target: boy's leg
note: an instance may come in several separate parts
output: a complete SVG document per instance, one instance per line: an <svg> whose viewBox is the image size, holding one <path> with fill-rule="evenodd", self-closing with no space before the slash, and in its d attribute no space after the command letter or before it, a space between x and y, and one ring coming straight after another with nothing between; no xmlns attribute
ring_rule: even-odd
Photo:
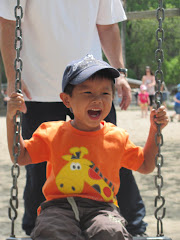
<svg viewBox="0 0 180 240"><path fill-rule="evenodd" d="M68 203L66 199L62 199L62 201L60 200L59 204L55 201L48 202L42 204L43 209L42 210L39 216L37 217L35 226L31 234L31 238L34 240L85 240L85 239L80 228L80 223L76 220L70 204Z"/></svg>
<svg viewBox="0 0 180 240"><path fill-rule="evenodd" d="M88 199L78 199L78 201L75 197L76 200L80 216L80 224L86 240L132 240L132 237L128 232L125 227L126 222L125 220L120 214L116 207L104 202L100 202Z"/></svg>

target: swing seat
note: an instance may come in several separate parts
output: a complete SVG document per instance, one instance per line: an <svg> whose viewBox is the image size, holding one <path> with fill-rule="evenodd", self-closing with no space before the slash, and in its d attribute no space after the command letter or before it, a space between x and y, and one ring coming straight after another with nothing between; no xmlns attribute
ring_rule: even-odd
<svg viewBox="0 0 180 240"><path fill-rule="evenodd" d="M21 238L18 238L10 237L5 240L33 240L29 237Z"/></svg>
<svg viewBox="0 0 180 240"><path fill-rule="evenodd" d="M172 240L172 239L164 236L162 237L133 237L133 240Z"/></svg>
<svg viewBox="0 0 180 240"><path fill-rule="evenodd" d="M173 239L164 236L162 237L133 237L133 240L171 240ZM6 239L7 240L32 240L32 239L28 237L26 238L15 238L11 237Z"/></svg>

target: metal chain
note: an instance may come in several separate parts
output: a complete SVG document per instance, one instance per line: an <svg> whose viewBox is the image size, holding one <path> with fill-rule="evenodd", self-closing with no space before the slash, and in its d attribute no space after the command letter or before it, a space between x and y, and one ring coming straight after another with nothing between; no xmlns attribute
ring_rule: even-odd
<svg viewBox="0 0 180 240"><path fill-rule="evenodd" d="M20 132L21 126L22 116L21 112L17 111L16 115L14 117L14 134L13 147L13 151L14 163L11 169L11 173L13 181L13 182L10 193L11 194L10 201L10 205L8 213L9 213L9 217L11 220L11 237L15 237L14 230L15 221L17 217L18 213L17 214L18 204L18 189L17 182L20 172L20 168L18 164L18 158L20 154ZM14 9L15 18L16 18L15 39L14 45L16 52L16 57L14 62L15 74L16 72L15 79L15 91L19 93L21 93L21 80L22 64L22 60L20 57L20 52L22 48L22 37L21 20L23 16L23 10L21 6L20 5L20 0L17 0L17 4Z"/></svg>
<svg viewBox="0 0 180 240"><path fill-rule="evenodd" d="M155 177L155 185L157 189L158 193L158 194L155 198L155 205L156 209L154 213L155 217L157 220L157 237L162 236L164 236L163 229L163 224L162 220L165 216L166 209L162 207L165 205L165 198L161 195L161 191L163 187L163 178L161 174L161 167L163 166L164 160L163 156L161 153L161 148L163 145L163 136L160 130L160 126L161 125L157 124L157 133L155 137L155 141L158 148L158 152L155 158L155 162L157 169L157 174ZM158 66L156 72L155 70L155 75L157 90L155 94L155 100L157 108L161 107L162 100L162 96L161 87L164 80L163 72L161 68L162 67L162 63L164 60L164 55L162 47L162 44L164 40L164 31L162 27L162 23L164 20L164 15L163 0L159 0L159 6L157 9L157 18L159 25L158 29L156 31L156 39L158 43L158 46L156 51L155 52L155 58L157 62ZM157 139L161 139L160 140L159 144ZM159 212L160 211L163 213L159 214Z"/></svg>

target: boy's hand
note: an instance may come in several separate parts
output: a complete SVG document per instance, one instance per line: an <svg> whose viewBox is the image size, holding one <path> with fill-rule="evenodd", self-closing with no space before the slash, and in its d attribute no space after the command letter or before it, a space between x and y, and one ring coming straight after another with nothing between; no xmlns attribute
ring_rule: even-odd
<svg viewBox="0 0 180 240"><path fill-rule="evenodd" d="M161 106L161 107L156 110L157 109L153 109L151 112L150 117L151 126L157 131L157 127L156 123L159 124L161 124L160 130L161 128L161 130L168 124L169 120L167 115L166 108L163 106Z"/></svg>
<svg viewBox="0 0 180 240"><path fill-rule="evenodd" d="M18 110L24 113L26 113L27 110L24 99L22 94L13 92L7 102L7 118L11 119L12 121L14 116Z"/></svg>

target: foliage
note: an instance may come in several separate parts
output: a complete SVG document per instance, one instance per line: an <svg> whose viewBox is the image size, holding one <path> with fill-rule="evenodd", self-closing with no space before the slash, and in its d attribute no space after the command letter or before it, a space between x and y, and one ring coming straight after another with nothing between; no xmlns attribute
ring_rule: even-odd
<svg viewBox="0 0 180 240"><path fill-rule="evenodd" d="M133 0L126 0L126 11L130 12L131 11L139 11L148 10L157 9L159 1L157 0L135 0L137 1ZM167 0L163 2L163 7L166 8L179 8L179 0Z"/></svg>
<svg viewBox="0 0 180 240"><path fill-rule="evenodd" d="M166 59L164 63L166 71L165 75L166 79L165 77L165 82L167 82L167 84L171 85L175 85L179 83L180 83L180 67L179 69L180 63L180 55L178 56L177 56L169 60L168 62Z"/></svg>
<svg viewBox="0 0 180 240"><path fill-rule="evenodd" d="M148 20L150 19L129 21L128 20L126 28L126 67L130 69L128 76L131 78L141 79L144 74L145 66L148 65L155 71L157 68L157 62L155 58L155 51L158 45L156 38L155 32L158 26L158 23L156 19ZM179 77L180 75L180 71L178 66L180 65L179 50L180 42L179 17L175 17L173 18L168 18L163 22L164 36L164 41L162 46L164 53L164 61L162 67L165 76L165 80L166 84L176 84L180 81Z"/></svg>

